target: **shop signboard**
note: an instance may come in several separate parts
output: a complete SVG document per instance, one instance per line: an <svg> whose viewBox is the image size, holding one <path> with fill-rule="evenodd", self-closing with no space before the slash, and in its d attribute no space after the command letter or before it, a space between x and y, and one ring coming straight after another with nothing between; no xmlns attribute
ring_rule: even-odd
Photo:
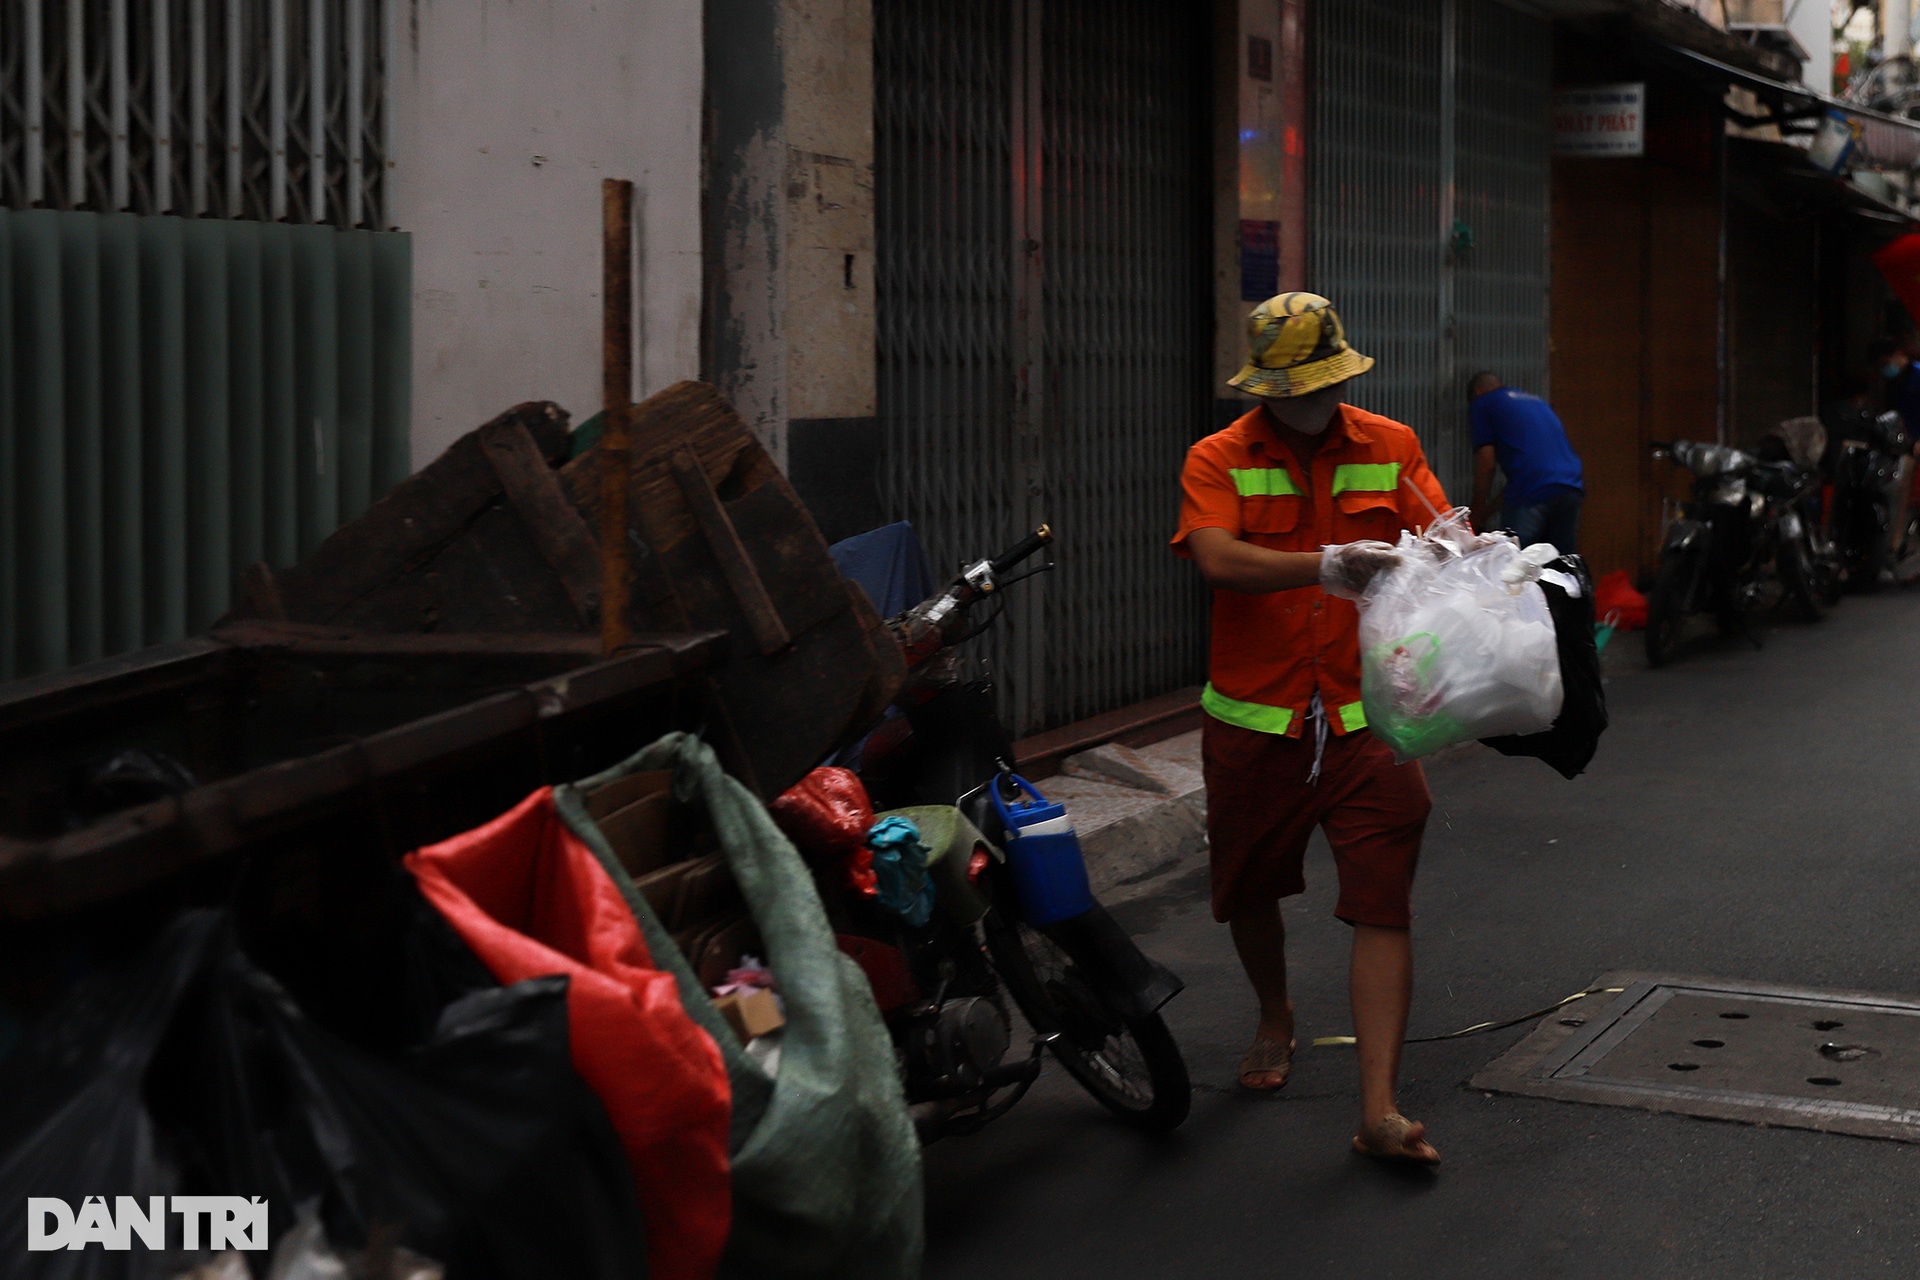
<svg viewBox="0 0 1920 1280"><path fill-rule="evenodd" d="M1556 154L1574 156L1641 156L1644 151L1645 82L1632 82L1556 90L1553 95L1554 147Z"/></svg>

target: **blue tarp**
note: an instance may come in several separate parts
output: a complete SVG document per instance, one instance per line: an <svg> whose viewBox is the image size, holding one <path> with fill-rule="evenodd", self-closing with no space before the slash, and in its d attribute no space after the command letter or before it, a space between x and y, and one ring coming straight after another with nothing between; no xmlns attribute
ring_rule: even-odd
<svg viewBox="0 0 1920 1280"><path fill-rule="evenodd" d="M861 585L883 618L891 618L931 596L936 588L922 547L912 524L903 520L833 544L829 549L839 573Z"/></svg>

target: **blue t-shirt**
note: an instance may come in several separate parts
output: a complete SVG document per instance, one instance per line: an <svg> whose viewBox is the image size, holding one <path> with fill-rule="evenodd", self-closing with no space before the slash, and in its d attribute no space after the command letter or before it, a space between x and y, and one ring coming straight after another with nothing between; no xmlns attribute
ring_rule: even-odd
<svg viewBox="0 0 1920 1280"><path fill-rule="evenodd" d="M1545 400L1507 386L1477 395L1469 404L1474 448L1493 445L1498 463L1507 480L1503 501L1508 508L1535 505L1566 491L1583 492L1583 473L1580 459L1571 447L1561 421Z"/></svg>

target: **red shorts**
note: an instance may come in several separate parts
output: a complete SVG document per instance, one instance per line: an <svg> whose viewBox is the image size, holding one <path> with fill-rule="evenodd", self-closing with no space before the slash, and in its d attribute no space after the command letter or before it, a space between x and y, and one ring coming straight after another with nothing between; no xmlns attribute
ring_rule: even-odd
<svg viewBox="0 0 1920 1280"><path fill-rule="evenodd" d="M1242 728L1207 716L1203 731L1203 769L1207 793L1213 913L1218 921L1304 891L1303 857L1315 826L1325 829L1335 858L1340 892L1334 914L1349 924L1409 927L1411 888L1431 798L1419 763L1396 764L1389 748L1365 730L1328 738L1318 783L1310 783L1316 745L1311 730L1296 739Z"/></svg>

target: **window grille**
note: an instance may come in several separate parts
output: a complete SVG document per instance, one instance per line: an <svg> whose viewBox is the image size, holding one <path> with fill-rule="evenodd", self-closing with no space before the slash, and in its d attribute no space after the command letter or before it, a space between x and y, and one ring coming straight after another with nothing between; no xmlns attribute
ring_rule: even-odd
<svg viewBox="0 0 1920 1280"><path fill-rule="evenodd" d="M384 73L390 58L383 0L0 0L0 207L179 215L385 229L386 110Z"/></svg>

